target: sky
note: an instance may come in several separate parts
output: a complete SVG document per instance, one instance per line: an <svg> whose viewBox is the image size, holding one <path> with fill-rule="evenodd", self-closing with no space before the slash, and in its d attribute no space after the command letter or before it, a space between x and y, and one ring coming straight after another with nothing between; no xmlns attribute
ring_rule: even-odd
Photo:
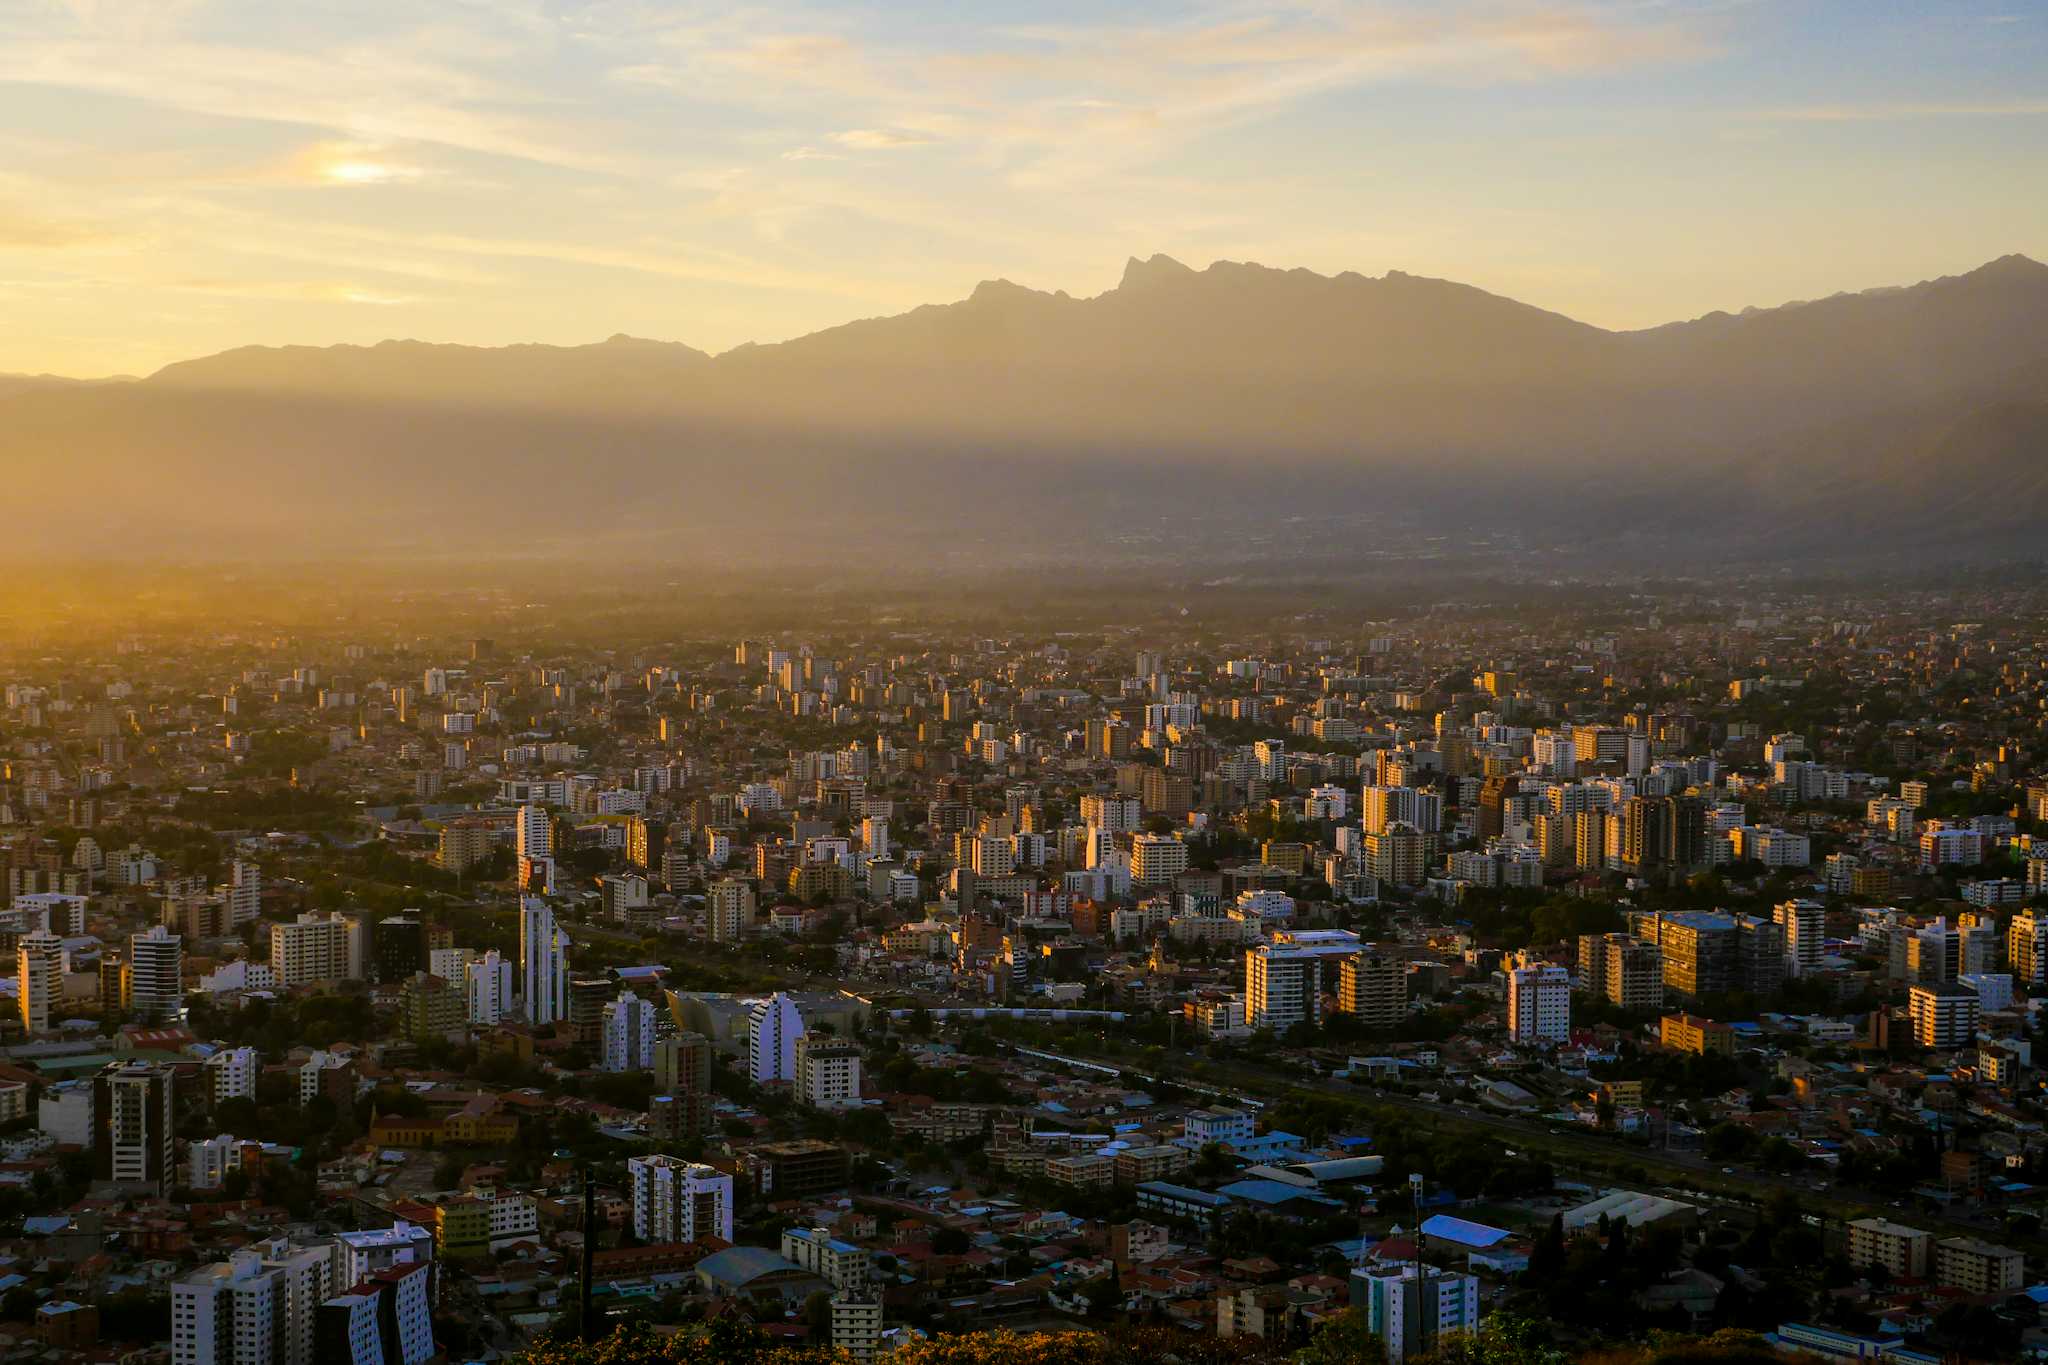
<svg viewBox="0 0 2048 1365"><path fill-rule="evenodd" d="M1959 273L2009 251L2048 258L2048 7L2039 0L1585 0L1311 0L1278 4L1083 3L691 4L638 0L0 0L0 373L127 374L239 345L422 339L479 344L590 342L621 331L719 350L964 296L983 278L1090 295L1114 286L1129 255L1449 277L1614 328Z"/></svg>

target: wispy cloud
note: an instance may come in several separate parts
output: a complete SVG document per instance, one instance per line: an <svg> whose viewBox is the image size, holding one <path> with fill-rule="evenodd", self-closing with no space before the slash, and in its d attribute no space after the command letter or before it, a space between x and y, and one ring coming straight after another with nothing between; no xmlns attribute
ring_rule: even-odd
<svg viewBox="0 0 2048 1365"><path fill-rule="evenodd" d="M928 144L938 140L930 135L896 129L864 129L840 131L831 135L831 140L844 146L862 149L893 149Z"/></svg>
<svg viewBox="0 0 2048 1365"><path fill-rule="evenodd" d="M123 5L81 5L74 22L61 28L44 19L0 16L0 82L72 90L225 120L264 122L320 129L367 142L414 141L574 169L617 171L625 166L581 121L561 117L541 91L499 77L488 62L456 57L445 32L413 26L372 36L314 28L266 45L240 33L192 32L183 21L194 6L156 6L144 38ZM471 40L487 54L492 46L473 33Z"/></svg>
<svg viewBox="0 0 2048 1365"><path fill-rule="evenodd" d="M1783 107L1757 111L1753 117L1769 120L1796 122L1857 122L1906 120L1930 118L1995 118L2048 116L2048 97L2029 99L1880 102L1863 104L1837 104Z"/></svg>
<svg viewBox="0 0 2048 1365"><path fill-rule="evenodd" d="M1192 8L1179 18L1152 22L993 25L953 36L941 47L918 35L864 36L823 26L814 12L776 32L774 11L659 25L650 34L661 59L649 61L636 46L636 60L613 68L614 79L691 98L713 98L797 118L859 107L881 116L876 124L824 135L839 144L873 150L946 140L970 154L1007 160L1037 157L1060 165L1116 163L1213 128L1287 108L1329 91L1380 82L1430 80L1461 84L1541 81L1704 55L1715 48L1710 30L1683 11L1548 4L1337 5L1297 0L1252 11Z"/></svg>
<svg viewBox="0 0 2048 1365"><path fill-rule="evenodd" d="M0 249L48 251L106 242L113 235L102 227L77 221L55 218L0 202Z"/></svg>
<svg viewBox="0 0 2048 1365"><path fill-rule="evenodd" d="M422 296L396 293L349 281L309 280L271 280L236 277L207 278L195 277L166 281L168 287L183 292L227 297L292 302L333 303L383 308L401 307L424 302Z"/></svg>

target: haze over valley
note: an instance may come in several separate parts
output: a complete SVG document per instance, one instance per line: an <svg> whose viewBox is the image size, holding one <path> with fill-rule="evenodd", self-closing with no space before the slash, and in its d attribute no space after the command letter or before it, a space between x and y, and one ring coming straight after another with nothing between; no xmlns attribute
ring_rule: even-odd
<svg viewBox="0 0 2048 1365"><path fill-rule="evenodd" d="M174 364L134 381L0 380L0 447L17 471L17 491L48 511L24 536L60 555L79 516L117 530L97 554L150 550L234 560L361 550L402 555L484 549L573 558L596 535L633 558L687 562L730 552L763 519L785 519L807 542L794 557L854 553L883 568L972 553L1003 524L1063 510L1040 549L1093 542L1105 556L1256 562L1323 536L1337 558L1433 553L1432 538L1526 548L1577 541L1743 557L1868 551L1873 535L1937 554L2023 544L2048 507L2048 267L2014 254L1960 276L1617 333L1455 283L1391 271L1379 278L1219 262L1199 271L1159 255L1130 261L1117 288L1087 299L990 280L964 299L711 356L685 344L617 336L594 345L478 348L393 340L373 347L250 347ZM930 517L949 527L948 544L899 562L902 525Z"/></svg>

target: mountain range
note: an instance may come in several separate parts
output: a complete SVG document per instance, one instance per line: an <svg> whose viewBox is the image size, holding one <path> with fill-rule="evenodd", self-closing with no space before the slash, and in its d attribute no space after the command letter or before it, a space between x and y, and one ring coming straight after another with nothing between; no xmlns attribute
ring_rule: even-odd
<svg viewBox="0 0 2048 1365"><path fill-rule="evenodd" d="M2048 267L2015 254L1954 277L1621 333L1450 282L1391 272L1378 278L1220 262L1198 271L1163 256L1130 261L1117 288L1087 299L987 281L962 300L713 355L683 345L617 336L595 345L247 347L172 365L140 380L88 384L0 375L0 446L34 515L16 520L22 549L241 558L284 554L481 555L887 565L938 574L964 563L1135 556L1200 565L1313 558L1337 564L1459 545L1577 547L1636 559L2025 551L2038 548L2048 490Z"/></svg>

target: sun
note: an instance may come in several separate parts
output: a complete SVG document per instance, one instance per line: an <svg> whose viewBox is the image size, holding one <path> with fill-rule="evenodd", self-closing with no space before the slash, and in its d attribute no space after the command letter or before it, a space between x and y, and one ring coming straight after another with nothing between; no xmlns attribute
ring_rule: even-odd
<svg viewBox="0 0 2048 1365"><path fill-rule="evenodd" d="M370 160L352 159L327 163L321 171L324 178L335 183L357 185L381 184L408 178L407 168Z"/></svg>

